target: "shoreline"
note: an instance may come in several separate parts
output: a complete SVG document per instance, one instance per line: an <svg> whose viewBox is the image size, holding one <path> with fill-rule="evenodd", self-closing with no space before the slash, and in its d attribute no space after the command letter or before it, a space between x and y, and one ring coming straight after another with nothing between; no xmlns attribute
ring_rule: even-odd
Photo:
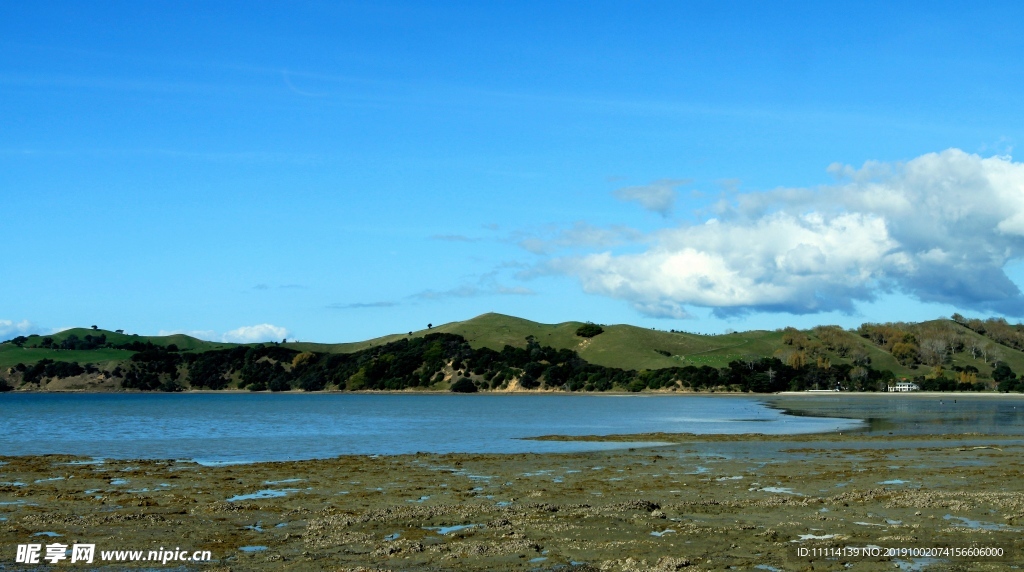
<svg viewBox="0 0 1024 572"><path fill-rule="evenodd" d="M980 433L868 434L859 429L849 430L778 434L764 433L707 434L689 433L639 433L596 435L567 435L555 434L510 438L525 441L617 443L633 443L632 447L575 451L513 452L437 452L423 451L407 453L350 453L298 459L275 459L244 461L212 461L210 466L233 465L256 465L286 463L301 463L363 458L370 459L426 456L457 457L461 456L507 458L522 456L555 456L612 453L690 444L775 443L902 443L952 442L985 440L1000 441L1020 441L1024 446L1024 435ZM192 458L168 457L114 457L82 455L71 453L56 452L39 454L11 455L0 454L0 467L5 459L31 460L61 458L87 459L102 462L204 463Z"/></svg>
<svg viewBox="0 0 1024 572"><path fill-rule="evenodd" d="M618 443L633 444L629 447L575 451L518 452L435 452L423 451L408 453L352 453L296 459L272 459L245 461L226 460L220 461L203 461L192 458L158 457L105 457L56 452L39 454L9 455L0 454L0 467L13 460L34 461L70 458L79 460L77 464L130 463L135 462L173 464L193 464L212 467L229 466L245 466L327 462L348 459L393 459L429 456L438 457L489 457L499 459L509 459L522 456L545 457L624 453L693 444L707 445L745 443L755 444L764 443L789 444L825 443L829 444L888 443L892 444L991 441L996 442L1015 441L1024 446L1024 435L979 433L875 434L867 434L858 429L840 432L834 431L780 434L752 433L720 434L672 433L643 433L596 435L546 435L512 438L525 441ZM0 481L0 493L7 483Z"/></svg>
<svg viewBox="0 0 1024 572"><path fill-rule="evenodd" d="M765 395L773 395L789 397L798 396L830 397L843 396L854 396L921 397L931 397L954 396L958 398L974 396L981 397L1011 397L1024 398L1024 393L1012 392L999 392L995 391L977 392L970 391L962 392L936 392L914 391L912 392L779 392Z"/></svg>
<svg viewBox="0 0 1024 572"><path fill-rule="evenodd" d="M516 395L617 396L634 396L638 397L667 396L770 397L774 396L789 397L804 396L815 397L866 396L908 397L940 397L944 396L969 397L1011 397L1024 398L1024 393L991 391L977 392L970 391L940 392L915 391L911 392L789 391L768 393L717 391L653 391L647 390L639 392L621 391L592 391L594 392L531 389L493 390L465 393L453 392L446 390L423 390L415 389L393 390L324 390L316 391L294 390L276 392L268 391L251 391L244 389L224 389L220 390L194 389L172 392L115 389L109 390L81 389L14 389L6 392L0 392L0 396L7 394L95 394L152 395L229 394L258 395L456 395L463 396Z"/></svg>

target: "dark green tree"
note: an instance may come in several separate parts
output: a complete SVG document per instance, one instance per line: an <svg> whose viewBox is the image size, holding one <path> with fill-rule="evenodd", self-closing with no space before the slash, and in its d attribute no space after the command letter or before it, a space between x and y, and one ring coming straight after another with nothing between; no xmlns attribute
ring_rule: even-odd
<svg viewBox="0 0 1024 572"><path fill-rule="evenodd" d="M577 328L575 334L578 336L588 338L594 337L604 332L603 328L599 325L589 322Z"/></svg>
<svg viewBox="0 0 1024 572"><path fill-rule="evenodd" d="M1014 391L1019 383L1016 375L1005 362L998 362L993 370L992 375L993 380L997 382L999 392L1005 392Z"/></svg>
<svg viewBox="0 0 1024 572"><path fill-rule="evenodd" d="M474 393L478 391L477 387L470 378L463 377L453 383L450 389L451 392L462 393Z"/></svg>

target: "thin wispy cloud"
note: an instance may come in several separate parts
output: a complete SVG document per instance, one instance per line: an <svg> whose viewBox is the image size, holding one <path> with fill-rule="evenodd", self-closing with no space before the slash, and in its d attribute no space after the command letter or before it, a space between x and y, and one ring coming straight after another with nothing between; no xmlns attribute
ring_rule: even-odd
<svg viewBox="0 0 1024 572"><path fill-rule="evenodd" d="M379 301L377 302L366 302L344 303L335 303L327 306L328 309L342 310L347 309L385 308L394 307L400 305L396 302L390 301Z"/></svg>
<svg viewBox="0 0 1024 572"><path fill-rule="evenodd" d="M245 165L266 164L287 164L308 166L322 164L329 158L329 154L265 152L266 151L206 152L199 152L168 148L126 148L81 146L70 148L50 147L28 148L0 148L0 156L26 156L51 158L79 157L94 158L142 158L179 160L184 162L197 161L224 164L241 164Z"/></svg>
<svg viewBox="0 0 1024 572"><path fill-rule="evenodd" d="M282 70L281 75L284 83L291 92L306 97L321 98L329 94L323 92L315 92L305 89L301 89L295 85L288 70Z"/></svg>
<svg viewBox="0 0 1024 572"><path fill-rule="evenodd" d="M1024 164L1003 156L984 158L954 149L923 155L905 163L868 162L859 168L835 164L828 169L838 178L838 183L813 189L785 188L770 192L738 194L714 205L706 222L667 228L648 234L649 247L641 252L618 253L611 249L579 255L562 255L544 263L545 271L577 277L586 291L623 299L648 316L685 318L687 305L711 308L720 316L756 311L806 313L834 311L853 313L857 302L873 301L881 292L905 292L921 301L952 304L962 308L1024 316L1024 296L1003 269L1008 262L1024 257Z"/></svg>
<svg viewBox="0 0 1024 572"><path fill-rule="evenodd" d="M666 218L671 214L678 196L677 188L692 181L682 180L664 179L645 185L620 188L612 193L619 200L637 203L646 210L660 214Z"/></svg>
<svg viewBox="0 0 1024 572"><path fill-rule="evenodd" d="M480 276L475 284L465 284L446 290L425 290L412 296L413 298L421 300L438 300L452 298L471 298L489 296L529 296L537 294L534 290L521 286L509 286L498 282L498 271L492 271Z"/></svg>
<svg viewBox="0 0 1024 572"><path fill-rule="evenodd" d="M264 283L254 285L252 289L261 291L272 290L305 290L309 288L307 285L299 284L289 284L271 285Z"/></svg>
<svg viewBox="0 0 1024 572"><path fill-rule="evenodd" d="M472 238L464 235L454 234L436 234L429 236L431 240L445 241L450 242L478 242L480 238Z"/></svg>
<svg viewBox="0 0 1024 572"><path fill-rule="evenodd" d="M528 236L518 239L517 244L526 250L535 254L547 254L561 249L572 248L603 248L616 246L642 239L644 233L629 227L616 225L608 227L600 227L581 221L573 224L571 228L560 230L546 236Z"/></svg>
<svg viewBox="0 0 1024 572"><path fill-rule="evenodd" d="M464 285L452 289L439 291L435 290L426 290L415 295L414 297L423 300L437 300L451 298L469 298L500 295L512 295L527 296L537 294L532 290L526 287L516 286L510 287L506 286L484 287L473 285Z"/></svg>

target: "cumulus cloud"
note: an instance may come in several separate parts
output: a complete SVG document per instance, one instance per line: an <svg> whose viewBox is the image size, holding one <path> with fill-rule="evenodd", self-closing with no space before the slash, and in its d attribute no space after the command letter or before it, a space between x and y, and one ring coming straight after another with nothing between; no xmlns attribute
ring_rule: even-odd
<svg viewBox="0 0 1024 572"><path fill-rule="evenodd" d="M222 337L222 341L226 342L241 343L253 343L280 340L289 337L289 332L286 328L265 323L257 325L240 327L225 333Z"/></svg>
<svg viewBox="0 0 1024 572"><path fill-rule="evenodd" d="M158 335L163 336L178 334L183 334L200 339L211 341L217 340L229 343L255 343L281 340L290 337L289 331L285 328L266 323L257 325L240 327L222 334L218 334L212 330L160 330Z"/></svg>
<svg viewBox="0 0 1024 572"><path fill-rule="evenodd" d="M686 305L710 307L720 314L765 311L808 313L839 310L852 313L856 301L871 301L879 291L903 291L923 301L946 303L969 309L1024 316L1024 296L1003 270L1007 262L1024 256L1024 165L1004 156L985 158L954 149L923 155L905 163L868 162L859 168L834 164L828 170L839 178L836 184L813 189L781 189L765 193L742 193L714 206L714 216L703 223L663 229L649 235L650 247L640 253L616 253L612 250L552 259L548 269L578 277L586 291L628 300L636 309L651 316L684 317Z"/></svg>
<svg viewBox="0 0 1024 572"><path fill-rule="evenodd" d="M677 196L676 188L689 182L688 180L678 180L664 179L642 186L635 186L622 188L613 192L614 197L624 201L636 202L646 209L664 216L670 215L675 203Z"/></svg>
<svg viewBox="0 0 1024 572"><path fill-rule="evenodd" d="M37 326L28 320L23 320L16 322L12 320L0 320L0 341L19 336L42 333L42 329Z"/></svg>

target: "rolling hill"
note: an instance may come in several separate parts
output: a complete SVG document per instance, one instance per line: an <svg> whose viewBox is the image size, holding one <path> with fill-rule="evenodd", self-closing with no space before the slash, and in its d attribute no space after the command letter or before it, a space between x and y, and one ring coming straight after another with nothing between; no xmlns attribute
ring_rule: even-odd
<svg viewBox="0 0 1024 572"><path fill-rule="evenodd" d="M700 366L725 367L730 361L783 354L792 347L784 342L784 332L758 330L718 335L705 335L649 329L628 325L606 325L601 335L587 339L576 336L575 331L583 322L570 322L548 325L491 312L466 321L440 325L432 330L461 335L474 347L487 347L499 351L505 344L524 348L526 336L531 335L542 345L576 350L583 359L598 365L628 369L656 369L689 365ZM833 364L853 362L851 357L858 349L869 357L873 368L890 370L899 377L911 377L928 372L931 368L919 364L917 368L903 365L889 352L857 334L848 332L846 339L852 346L846 357L826 348L822 353ZM997 345L979 334L950 320L935 320L907 326L925 328L939 326L952 329L967 340ZM1024 352L999 344L1000 361L1007 363L1014 371L1024 371ZM983 360L959 351L946 366L972 366L988 374L992 367ZM812 342L821 341L815 330L801 331ZM402 336L379 338L380 344ZM426 330L412 334L422 335Z"/></svg>
<svg viewBox="0 0 1024 572"><path fill-rule="evenodd" d="M489 313L467 320L403 334L394 334L358 342L331 344L297 342L280 345L299 351L334 353L351 353L402 339L420 337L431 332L457 334L464 337L473 348L488 348L500 351L505 345L524 348L530 335L542 346L576 351L580 357L593 364L629 370L650 370L691 365L722 367L733 361L770 357L792 360L797 352L805 359L824 360L832 364L851 364L866 358L873 368L892 371L897 377L921 376L932 371L926 360L898 360L887 345L876 343L857 332L822 326L811 330L752 331L715 335L706 335L641 328L629 325L604 325L602 334L589 338L579 337L575 332L584 322L545 324L496 313ZM975 368L980 377L988 377L996 360L1001 361L1017 372L1024 372L1024 352L997 343L957 322L944 320L899 325L917 344L938 336L956 340L942 366L947 369ZM39 348L44 336L30 336L21 348L8 342L0 346L0 367L7 368L19 363L30 364L43 359L84 363L108 364L129 359L133 350L108 347L80 350ZM173 344L182 352L192 353L236 347L240 344L210 342L179 334L168 336L137 336L97 329L76 328L48 336L56 347L73 336L79 340L102 335L111 347L139 343L166 347ZM968 351L968 347L985 349L984 355L976 351Z"/></svg>
<svg viewBox="0 0 1024 572"><path fill-rule="evenodd" d="M30 364L46 359L57 361L71 361L100 364L125 360L130 358L134 351L107 347L82 350L55 349L39 347L44 339L50 338L53 346L59 346L73 336L81 341L89 337L103 336L106 344L116 346L137 343L151 343L158 346L167 347L173 344L181 350L198 352L231 347L238 345L205 341L182 334L177 334L166 336L149 336L131 335L101 329L81 328L73 328L45 336L29 336L23 347L8 343L0 344L0 368L7 368L19 363Z"/></svg>

